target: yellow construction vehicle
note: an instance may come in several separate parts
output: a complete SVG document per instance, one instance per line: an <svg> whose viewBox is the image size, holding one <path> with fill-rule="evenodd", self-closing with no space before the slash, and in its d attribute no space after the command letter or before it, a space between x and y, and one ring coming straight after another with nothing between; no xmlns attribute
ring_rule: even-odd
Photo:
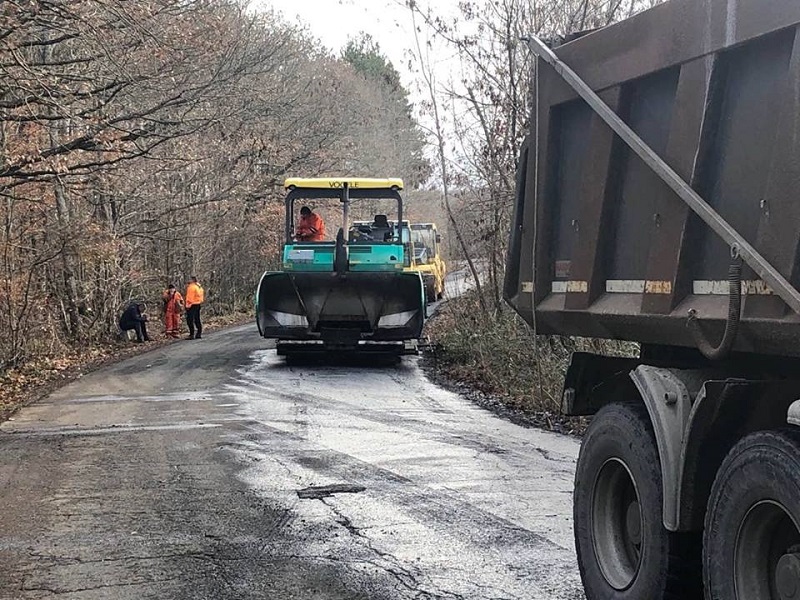
<svg viewBox="0 0 800 600"><path fill-rule="evenodd" d="M441 237L434 223L414 223L404 220L400 233L404 251L404 272L418 272L422 277L426 300L429 304L443 298L444 284L446 273L446 266L440 251ZM368 236L375 224L370 221L353 221L350 231L350 239L360 239L364 236ZM386 225L394 231L396 227L395 221L388 221Z"/></svg>
<svg viewBox="0 0 800 600"><path fill-rule="evenodd" d="M442 299L445 287L446 265L441 255L440 245L441 237L434 223L411 223L410 228L413 255L412 266L406 268L418 271L422 275L425 288L426 298L429 303Z"/></svg>
<svg viewBox="0 0 800 600"><path fill-rule="evenodd" d="M388 204L397 216L395 222L402 222L403 201L400 193L404 183L399 179L339 178L286 179L285 222L285 241L281 271L267 271L261 278L256 294L257 326L263 337L277 340L277 354L289 356L311 353L325 353L347 351L400 354L416 353L425 317L425 295L421 273L405 271L407 233L402 234L390 225L386 214L377 214L373 221L350 224L350 213L361 205ZM297 210L299 204L322 204L328 204L328 213L341 212L342 220L334 241L321 232L318 240L300 239L303 209Z"/></svg>

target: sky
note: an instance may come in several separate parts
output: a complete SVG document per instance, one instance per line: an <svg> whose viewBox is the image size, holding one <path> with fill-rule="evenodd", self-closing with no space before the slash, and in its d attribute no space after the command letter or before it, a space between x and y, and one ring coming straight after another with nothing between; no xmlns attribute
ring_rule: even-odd
<svg viewBox="0 0 800 600"><path fill-rule="evenodd" d="M370 34L378 43L383 54L389 59L400 74L404 86L411 91L414 74L408 69L409 50L416 50L409 9L405 7L404 0L252 0L252 5L256 10L272 8L281 13L287 21L303 25L336 55L345 44L349 37L356 37L362 31ZM436 0L433 4L438 15L452 13L457 5L457 0ZM447 56L438 56L436 70L446 71ZM418 4L426 5L424 0Z"/></svg>
<svg viewBox="0 0 800 600"><path fill-rule="evenodd" d="M350 37L356 37L362 32L370 34L378 43L381 51L392 63L400 75L402 84L409 93L415 116L426 131L434 129L430 115L420 110L422 103L430 98L418 72L418 55L410 11L405 5L405 0L250 0L254 10L274 10L282 14L286 21L302 26L337 55ZM452 79L458 79L460 65L454 57L452 48L447 48L444 43L428 37L426 27L421 25L420 44L427 55L426 60L433 74L437 93L446 87L452 87ZM436 16L449 17L458 14L458 0L416 0L418 5L424 10L431 6ZM460 123L464 126L466 116L462 111ZM447 132L452 125L443 122L443 126ZM435 154L435 146L430 146L427 151ZM456 152L454 148L447 147L446 153Z"/></svg>

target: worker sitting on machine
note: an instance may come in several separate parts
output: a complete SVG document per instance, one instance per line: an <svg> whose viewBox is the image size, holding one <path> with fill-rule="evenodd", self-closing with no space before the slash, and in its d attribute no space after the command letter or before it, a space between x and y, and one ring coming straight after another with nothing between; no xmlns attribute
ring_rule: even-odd
<svg viewBox="0 0 800 600"><path fill-rule="evenodd" d="M300 213L300 218L295 232L295 236L298 241L307 242L316 242L323 241L325 237L325 227L323 219L319 215L315 213L307 206L302 206Z"/></svg>

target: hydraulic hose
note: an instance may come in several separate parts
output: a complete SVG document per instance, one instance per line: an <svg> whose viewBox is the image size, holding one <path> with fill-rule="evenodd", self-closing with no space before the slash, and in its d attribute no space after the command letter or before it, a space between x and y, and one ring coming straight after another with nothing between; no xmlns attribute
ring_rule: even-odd
<svg viewBox="0 0 800 600"><path fill-rule="evenodd" d="M728 315L723 336L718 346L713 346L704 335L695 310L690 309L687 325L691 331L698 350L708 359L714 361L722 360L730 354L738 334L741 316L741 305L742 295L741 291L742 275L742 259L734 250L728 276L729 286L729 306Z"/></svg>

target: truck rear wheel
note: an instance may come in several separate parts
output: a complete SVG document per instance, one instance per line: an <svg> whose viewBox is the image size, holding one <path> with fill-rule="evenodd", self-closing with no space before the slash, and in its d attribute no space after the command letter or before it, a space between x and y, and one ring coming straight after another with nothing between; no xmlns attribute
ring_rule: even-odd
<svg viewBox="0 0 800 600"><path fill-rule="evenodd" d="M707 600L800 600L800 434L790 431L765 431L750 435L741 440L728 455L719 470L712 491L706 518L704 541L704 567Z"/></svg>
<svg viewBox="0 0 800 600"><path fill-rule="evenodd" d="M655 438L646 409L641 405L616 403L602 408L593 419L584 438L577 465L574 504L575 537L580 571L588 600L689 600L702 598L700 566L699 535L670 533L664 528L662 518L662 481L659 458Z"/></svg>

